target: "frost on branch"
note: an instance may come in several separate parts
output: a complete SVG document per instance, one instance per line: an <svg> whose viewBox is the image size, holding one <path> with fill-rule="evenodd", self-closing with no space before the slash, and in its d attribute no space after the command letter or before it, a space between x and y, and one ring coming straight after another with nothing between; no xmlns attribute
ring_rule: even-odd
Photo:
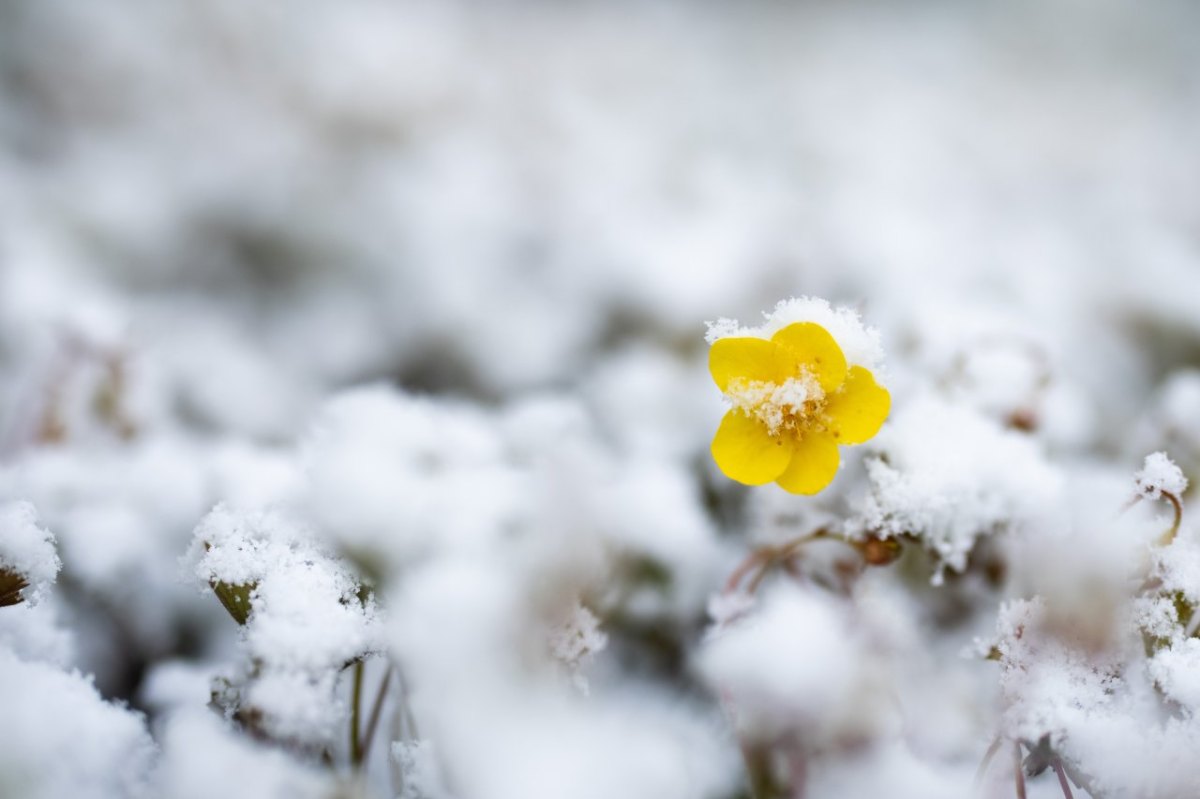
<svg viewBox="0 0 1200 799"><path fill-rule="evenodd" d="M1002 739L1022 741L1030 752L1043 751L1047 757L1060 758L1072 780L1095 796L1133 796L1166 799L1188 795L1200 774L1191 751L1200 737L1200 686L1195 675L1200 652L1183 628L1194 607L1183 595L1160 587L1162 593L1123 599L1121 582L1104 587L1077 585L1078 602L1064 601L1071 592L1058 585L1057 596L1012 601L1001 607L991 656L999 662L1002 708L999 733ZM1067 581L1083 578L1083 574L1067 575Z"/></svg>
<svg viewBox="0 0 1200 799"><path fill-rule="evenodd" d="M1043 458L1035 441L1005 428L974 411L930 396L917 400L899 412L869 446L873 454L866 460L870 488L849 528L853 535L914 536L948 567L961 572L976 541L982 536L1033 524L1049 510L1061 489L1062 475Z"/></svg>
<svg viewBox="0 0 1200 799"><path fill-rule="evenodd" d="M1036 599L1028 601L1013 601L1003 606L997 622L998 640L995 647L1001 667L1000 685L1005 708L1002 723L1002 731L1011 738L1035 742L1048 735L1053 746L1061 747L1071 728L1086 722L1087 714L1105 706L1109 695L1123 687L1119 661L1093 659L1087 649L1055 636L1046 602Z"/></svg>
<svg viewBox="0 0 1200 799"><path fill-rule="evenodd" d="M1200 709L1200 639L1188 638L1182 640L1178 640L1155 654L1149 665L1150 674L1154 682L1162 691L1164 695L1193 713Z"/></svg>
<svg viewBox="0 0 1200 799"><path fill-rule="evenodd" d="M550 645L552 653L570 672L575 683L582 691L587 692L587 681L581 672L590 660L607 646L608 638L601 630L599 620L591 611L580 603L576 603L569 611L567 618L550 630Z"/></svg>
<svg viewBox="0 0 1200 799"><path fill-rule="evenodd" d="M1009 603L1000 614L998 652L1001 671L1000 683L1004 705L1001 726L1002 737L1023 741L1031 750L1040 742L1052 756L1060 758L1074 782L1096 796L1133 796L1161 799L1188 795L1198 775L1190 750L1200 738L1195 704L1170 705L1173 701L1195 699L1188 682L1172 680L1176 669L1191 658L1159 653L1146 667L1130 641L1096 650L1064 634L1051 605L1038 600Z"/></svg>

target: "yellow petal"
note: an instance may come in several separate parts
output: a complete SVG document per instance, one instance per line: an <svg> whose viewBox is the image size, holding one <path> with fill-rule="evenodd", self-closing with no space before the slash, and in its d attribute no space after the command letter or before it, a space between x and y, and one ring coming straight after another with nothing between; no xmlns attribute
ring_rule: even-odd
<svg viewBox="0 0 1200 799"><path fill-rule="evenodd" d="M837 389L845 381L847 366L845 358L840 347L830 334L820 325L809 322L793 323L777 332L772 336L772 341L788 349L792 354L795 367L803 367L813 374L824 391L828 393Z"/></svg>
<svg viewBox="0 0 1200 799"><path fill-rule="evenodd" d="M738 482L750 485L761 485L773 481L784 471L792 457L793 440L777 436L771 436L763 424L740 411L730 410L724 417L714 437L711 448L712 454L718 466L726 476Z"/></svg>
<svg viewBox="0 0 1200 799"><path fill-rule="evenodd" d="M826 410L830 432L839 444L847 445L863 443L875 435L887 417L890 409L890 393L877 383L871 373L863 367L856 366L851 368L842 389L828 398Z"/></svg>
<svg viewBox="0 0 1200 799"><path fill-rule="evenodd" d="M837 472L840 458L837 445L831 437L823 433L813 433L806 436L794 445L792 457L786 469L777 478L778 484L787 491L797 494L816 494L831 483Z"/></svg>
<svg viewBox="0 0 1200 799"><path fill-rule="evenodd" d="M713 378L719 388L724 392L732 379L739 378L756 381L779 382L788 374L788 359L777 345L765 339L750 337L731 337L717 340L709 350L709 367Z"/></svg>

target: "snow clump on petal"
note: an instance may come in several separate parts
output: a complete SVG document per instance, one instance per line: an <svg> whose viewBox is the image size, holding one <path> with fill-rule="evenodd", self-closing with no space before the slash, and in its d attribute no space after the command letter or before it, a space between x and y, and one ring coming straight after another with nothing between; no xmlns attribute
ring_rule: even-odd
<svg viewBox="0 0 1200 799"><path fill-rule="evenodd" d="M881 378L877 371L883 362L883 348L878 330L864 324L858 312L848 307L835 308L825 299L803 296L780 301L772 311L764 314L765 320L760 326L743 326L735 320L724 318L708 324L706 339L710 344L722 338L735 337L756 337L769 339L774 333L794 323L811 322L821 326L832 336L842 350L848 364L861 366L875 373L876 379Z"/></svg>

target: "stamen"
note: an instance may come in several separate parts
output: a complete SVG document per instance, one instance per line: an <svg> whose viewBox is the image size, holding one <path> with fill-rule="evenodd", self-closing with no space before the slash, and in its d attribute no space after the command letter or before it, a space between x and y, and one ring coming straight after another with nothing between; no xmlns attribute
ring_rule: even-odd
<svg viewBox="0 0 1200 799"><path fill-rule="evenodd" d="M762 422L772 434L790 431L800 432L809 427L824 405L824 393L816 379L807 372L797 377L787 379L781 383L736 379L730 382L726 396L733 407Z"/></svg>

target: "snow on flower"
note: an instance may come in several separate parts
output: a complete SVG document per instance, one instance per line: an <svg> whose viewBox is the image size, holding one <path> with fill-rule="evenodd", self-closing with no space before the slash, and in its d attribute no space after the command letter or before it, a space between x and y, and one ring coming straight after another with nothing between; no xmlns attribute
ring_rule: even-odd
<svg viewBox="0 0 1200 799"><path fill-rule="evenodd" d="M892 400L869 369L849 360L838 342L826 327L813 321L795 321L773 330L768 337L746 334L726 322L717 323L709 354L709 370L731 407L722 420L711 446L713 458L725 475L743 484L759 485L774 481L791 493L816 494L832 482L840 464L838 446L861 444L874 436L887 417ZM860 331L856 317L844 311L833 314L826 305L817 304L818 316L836 329L848 329L858 335L850 340L861 349L861 340L874 341ZM767 330L806 310L812 300L801 300L804 305L782 304L768 320ZM866 358L875 361L874 353L868 348Z"/></svg>

